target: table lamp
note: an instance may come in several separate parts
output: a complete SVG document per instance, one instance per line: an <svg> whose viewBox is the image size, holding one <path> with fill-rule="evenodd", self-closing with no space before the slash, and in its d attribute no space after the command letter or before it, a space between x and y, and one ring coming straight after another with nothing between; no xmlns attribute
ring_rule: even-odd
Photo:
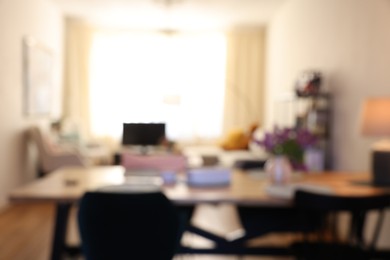
<svg viewBox="0 0 390 260"><path fill-rule="evenodd" d="M366 136L383 137L384 139L379 141L372 146L372 155L371 162L372 166L373 182L374 186L390 186L390 141L385 138L390 137L390 96L385 98L368 98L364 103L362 111L362 134Z"/></svg>

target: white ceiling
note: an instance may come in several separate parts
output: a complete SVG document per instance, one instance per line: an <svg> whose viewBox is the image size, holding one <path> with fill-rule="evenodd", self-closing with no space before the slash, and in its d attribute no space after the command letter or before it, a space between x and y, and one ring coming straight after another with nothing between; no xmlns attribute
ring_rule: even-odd
<svg viewBox="0 0 390 260"><path fill-rule="evenodd" d="M133 28L188 29L205 29L224 28L236 26L256 26L266 24L274 14L287 0L51 0L61 8L66 15L82 18L97 25Z"/></svg>

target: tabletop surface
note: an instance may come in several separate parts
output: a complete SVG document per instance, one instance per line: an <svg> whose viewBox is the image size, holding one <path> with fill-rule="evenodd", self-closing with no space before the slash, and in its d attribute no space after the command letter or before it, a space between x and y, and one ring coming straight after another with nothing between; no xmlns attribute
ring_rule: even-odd
<svg viewBox="0 0 390 260"><path fill-rule="evenodd" d="M125 169L120 166L102 166L88 168L75 167L63 168L52 173L47 176L34 181L14 189L9 195L10 201L15 202L45 201L60 202L75 202L87 191L92 191L109 185L130 184L135 180L125 175ZM162 191L176 204L181 205L193 205L199 203L233 203L237 205L258 206L287 206L291 205L291 199L279 196L274 196L269 192L269 188L273 187L269 182L265 174L260 171L252 171L246 172L238 170L233 170L230 185L218 187L192 187L188 185L181 179L174 184L161 186ZM370 181L370 175L366 173L328 172L321 173L309 173L295 174L292 179L292 185L299 184L314 186L324 187L332 193L352 196L371 195L380 193L389 192L389 189L379 188L357 183ZM288 187L280 186L275 190L284 190Z"/></svg>

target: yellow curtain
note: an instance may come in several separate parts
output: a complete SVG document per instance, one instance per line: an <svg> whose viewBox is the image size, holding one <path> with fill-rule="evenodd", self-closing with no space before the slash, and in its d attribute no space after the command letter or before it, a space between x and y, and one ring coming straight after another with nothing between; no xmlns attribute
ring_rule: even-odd
<svg viewBox="0 0 390 260"><path fill-rule="evenodd" d="M226 85L224 105L224 132L234 129L240 128L246 130L254 123L261 125L263 120L264 102L264 75L265 31L262 27L257 29L235 30L227 33L227 57L226 80Z"/></svg>
<svg viewBox="0 0 390 260"><path fill-rule="evenodd" d="M75 19L68 18L66 21L65 64L64 78L63 113L65 119L70 121L76 125L78 132L82 137L86 137L90 136L89 123L90 119L89 102L89 55L91 50L93 29L84 23Z"/></svg>

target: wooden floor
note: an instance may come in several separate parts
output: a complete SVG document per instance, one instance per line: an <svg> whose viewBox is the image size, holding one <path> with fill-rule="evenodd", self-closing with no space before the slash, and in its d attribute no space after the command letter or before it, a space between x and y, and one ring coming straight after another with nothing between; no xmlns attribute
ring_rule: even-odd
<svg viewBox="0 0 390 260"><path fill-rule="evenodd" d="M33 204L32 202L25 204L15 204L8 207L0 212L0 260L49 260L54 214L54 204L46 203ZM206 256L192 255L190 256L177 256L174 260L244 260L273 259L275 258L255 257L213 256ZM75 242L74 233L75 227L72 233L68 240Z"/></svg>
<svg viewBox="0 0 390 260"><path fill-rule="evenodd" d="M12 205L0 212L0 260L41 260L49 259L49 249L51 241L51 237L54 215L54 205L50 204L36 204L31 203L27 204L20 204Z"/></svg>

